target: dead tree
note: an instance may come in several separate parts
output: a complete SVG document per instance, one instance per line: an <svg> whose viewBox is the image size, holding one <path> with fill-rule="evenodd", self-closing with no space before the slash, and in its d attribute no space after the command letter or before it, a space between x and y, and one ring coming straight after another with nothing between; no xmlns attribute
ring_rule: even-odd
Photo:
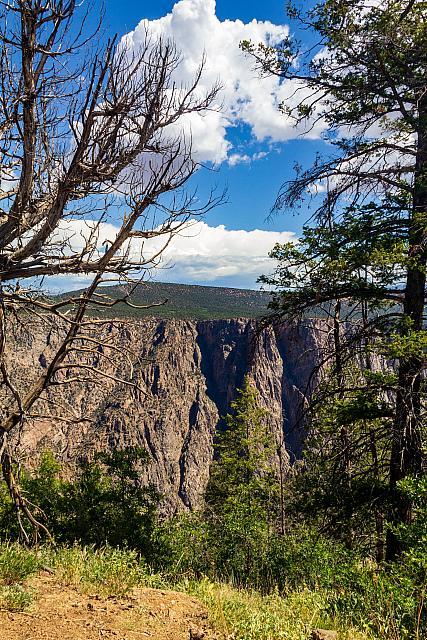
<svg viewBox="0 0 427 640"><path fill-rule="evenodd" d="M30 540L22 519L23 515L37 531L42 528L20 491L11 441L49 388L102 374L102 367L78 366L75 355L100 352L96 331L104 321L86 313L90 307L113 307L119 300L111 300L98 289L104 281L134 283L157 264L166 245L195 216L203 214L219 200L213 196L201 207L181 189L197 168L189 138L179 131L182 117L196 116L213 107L218 86L204 95L199 88L203 61L190 86L176 84L175 75L181 61L173 42L153 39L148 32L139 49L131 49L116 37L103 41L101 20L97 32L87 35L86 16L75 0L5 0L0 3L1 70L0 75L0 382L1 388L0 453L3 475L14 503L24 540ZM31 321L36 318L46 324L60 322L64 334L42 374L24 388L15 381L6 357L17 324L31 332ZM81 293L61 298L44 295L39 284L48 276L90 276L88 288ZM110 341L102 351L104 360L118 355ZM63 370L75 369L75 374L64 379ZM125 293L120 301L129 302Z"/></svg>

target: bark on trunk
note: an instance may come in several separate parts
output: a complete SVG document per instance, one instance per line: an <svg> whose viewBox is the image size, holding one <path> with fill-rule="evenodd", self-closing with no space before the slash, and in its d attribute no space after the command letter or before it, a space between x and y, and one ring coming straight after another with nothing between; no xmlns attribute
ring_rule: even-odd
<svg viewBox="0 0 427 640"><path fill-rule="evenodd" d="M420 476L423 471L421 425L422 388L424 363L423 358L415 355L400 360L394 427L390 468L390 491L393 505L389 518L393 525L411 522L412 506L410 501L399 494L397 485L400 480L412 476ZM411 322L410 331L424 331L424 314L426 281L427 243L427 99L423 99L424 104L420 106L420 130L418 136L418 150L416 164L412 218L409 233L409 257L412 262L408 268L404 302L404 314ZM387 538L387 551L386 558L390 561L395 559L402 553L402 546L394 532L390 531Z"/></svg>

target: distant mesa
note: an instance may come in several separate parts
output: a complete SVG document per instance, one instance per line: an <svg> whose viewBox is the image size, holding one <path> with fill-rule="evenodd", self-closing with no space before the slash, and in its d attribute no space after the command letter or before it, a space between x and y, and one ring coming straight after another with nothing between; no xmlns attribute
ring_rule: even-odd
<svg viewBox="0 0 427 640"><path fill-rule="evenodd" d="M98 308L95 315L110 317L149 317L206 320L241 318L259 318L268 314L268 304L271 298L269 292L232 288L166 283L149 282L137 286L129 300L135 305L151 305L166 302L164 304L146 309L133 308L127 305L119 303L111 309ZM123 297L126 290L126 286L108 286L98 290L114 299Z"/></svg>

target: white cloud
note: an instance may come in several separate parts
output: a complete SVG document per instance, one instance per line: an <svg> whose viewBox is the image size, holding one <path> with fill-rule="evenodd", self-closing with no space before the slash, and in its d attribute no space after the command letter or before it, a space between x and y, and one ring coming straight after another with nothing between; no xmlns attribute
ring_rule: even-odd
<svg viewBox="0 0 427 640"><path fill-rule="evenodd" d="M223 225L211 227L203 221L198 221L186 231L179 234L164 253L164 262L174 264L174 269L182 274L187 280L211 282L222 278L244 274L246 278L254 283L257 277L263 273L272 270L272 262L268 254L276 243L282 243L297 239L292 233L267 231L255 229L250 231L240 230L229 230Z"/></svg>
<svg viewBox="0 0 427 640"><path fill-rule="evenodd" d="M235 166L239 164L247 164L251 162L251 157L246 154L242 154L234 153L229 156L228 160L228 164L231 166Z"/></svg>
<svg viewBox="0 0 427 640"><path fill-rule="evenodd" d="M260 160L267 157L268 153L263 151L255 153L251 156L247 154L233 153L228 157L228 162L229 166L235 166L239 164L249 164L255 161Z"/></svg>
<svg viewBox="0 0 427 640"><path fill-rule="evenodd" d="M250 60L239 50L239 44L242 40L278 44L289 32L288 26L253 20L249 23L244 23L240 20L228 20L220 21L216 15L216 0L179 0L174 6L171 13L157 20L143 20L134 31L124 37L129 48L137 48L144 40L147 30L155 37L173 40L182 54L182 62L175 78L177 85L191 81L205 54L206 63L200 89L203 93L219 81L223 87L220 96L222 111L209 111L205 115L191 114L180 120L178 126L187 133L191 133L194 149L199 160L220 163L229 158L230 164L237 155L227 137L227 128L242 122L249 126L255 139L260 142L267 141L282 142L295 137L302 132L294 128L293 124L277 107L286 98L296 101L294 83L281 81L275 77L261 79L253 69ZM318 138L323 125L319 122L307 135L312 138Z"/></svg>
<svg viewBox="0 0 427 640"><path fill-rule="evenodd" d="M271 273L275 266L268 254L276 243L282 243L298 240L293 233L258 230L229 230L223 225L212 227L200 220L193 220L189 227L174 237L164 252L159 269L154 270L151 274L156 280L203 284L203 283L254 288L258 277L262 274ZM68 238L69 246L75 250L80 248L85 244L83 238L89 237L92 223L79 220L68 220L67 227L62 229L61 236ZM140 257L141 253L148 259L164 245L164 237L147 241L143 244L139 241L133 242L131 255ZM51 278L46 285L52 290L80 288L91 278L77 277ZM100 228L97 246L101 249L103 241L113 239L118 230L114 225L102 223Z"/></svg>

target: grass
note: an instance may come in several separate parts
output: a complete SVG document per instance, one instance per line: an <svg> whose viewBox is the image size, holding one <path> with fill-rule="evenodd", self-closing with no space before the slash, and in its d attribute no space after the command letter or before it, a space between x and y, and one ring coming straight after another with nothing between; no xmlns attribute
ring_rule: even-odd
<svg viewBox="0 0 427 640"><path fill-rule="evenodd" d="M20 584L16 584L0 588L0 608L2 608L12 612L21 612L28 608L33 603L33 597L31 593Z"/></svg>
<svg viewBox="0 0 427 640"><path fill-rule="evenodd" d="M98 594L105 597L113 596L124 597L130 595L134 587L168 588L177 590L199 599L207 608L211 625L221 637L236 640L308 640L313 629L318 627L336 629L341 640L369 640L369 636L341 627L338 620L330 619L325 613L327 606L327 594L302 588L284 597L275 594L266 596L254 591L239 589L230 585L213 582L207 579L172 581L161 575L151 573L147 566L140 562L135 552L107 547L97 550L91 547L42 547L35 552L15 545L5 544L0 547L0 607L12 611L21 611L32 604L32 595L25 582L40 569L47 568L52 572L59 583L73 587L84 593Z"/></svg>
<svg viewBox="0 0 427 640"><path fill-rule="evenodd" d="M245 590L240 590L226 584L214 583L208 580L202 580L198 582L189 582L184 589L201 600L208 609L213 626L226 636L231 636L237 640L279 640L283 639L302 640L308 638L313 628L325 626L322 615L325 604L323 594L316 594L306 591L294 593L288 598L282 598L277 595L263 596L258 593Z"/></svg>
<svg viewBox="0 0 427 640"><path fill-rule="evenodd" d="M221 634L234 640L308 640L311 636L313 629L318 628L337 630L341 640L368 640L368 636L351 629L343 629L338 621L331 620L324 614L327 607L327 594L304 589L290 593L286 598L275 594L266 596L254 591L239 589L230 585L217 583L204 579L198 581L185 581L176 587L196 597L207 607L211 624Z"/></svg>
<svg viewBox="0 0 427 640"><path fill-rule="evenodd" d="M75 546L55 549L47 548L43 551L44 559L54 572L56 577L63 585L75 587L86 593L94 592L106 597L112 596L125 597L137 586L145 585L147 577L147 569L138 559L136 552L107 547L97 550L91 547L81 547Z"/></svg>
<svg viewBox="0 0 427 640"><path fill-rule="evenodd" d="M37 557L34 553L19 545L6 543L0 546L0 586L10 586L21 582L31 575L37 572L39 568L39 561Z"/></svg>
<svg viewBox="0 0 427 640"><path fill-rule="evenodd" d="M24 610L33 602L32 594L25 588L23 584L30 576L35 574L40 569L40 564L36 554L18 545L6 543L0 546L0 608L15 612Z"/></svg>

